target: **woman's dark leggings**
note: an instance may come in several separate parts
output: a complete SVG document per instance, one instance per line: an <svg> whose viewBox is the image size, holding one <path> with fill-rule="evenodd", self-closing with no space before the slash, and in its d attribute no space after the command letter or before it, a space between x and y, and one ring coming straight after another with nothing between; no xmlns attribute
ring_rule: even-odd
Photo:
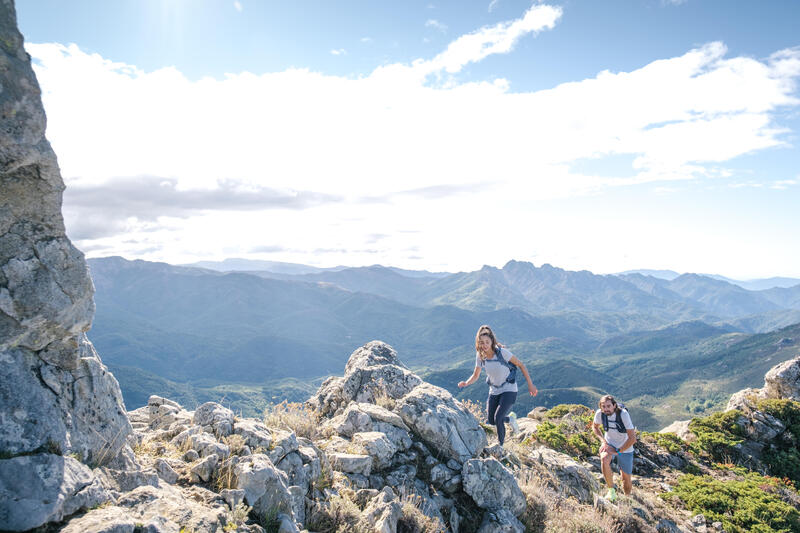
<svg viewBox="0 0 800 533"><path fill-rule="evenodd" d="M517 396L517 392L509 391L495 395L489 395L487 401L487 407L488 423L496 426L499 443L503 446L505 438L505 423L509 421L508 416L515 401Z"/></svg>

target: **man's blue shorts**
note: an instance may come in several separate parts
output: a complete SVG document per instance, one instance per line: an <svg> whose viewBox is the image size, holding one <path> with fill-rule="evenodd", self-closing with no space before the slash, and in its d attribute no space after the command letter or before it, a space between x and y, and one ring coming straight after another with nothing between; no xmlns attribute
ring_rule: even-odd
<svg viewBox="0 0 800 533"><path fill-rule="evenodd" d="M620 470L632 476L634 452L630 452L620 453L618 448L614 447L613 445L609 445L618 453L615 456L618 465Z"/></svg>

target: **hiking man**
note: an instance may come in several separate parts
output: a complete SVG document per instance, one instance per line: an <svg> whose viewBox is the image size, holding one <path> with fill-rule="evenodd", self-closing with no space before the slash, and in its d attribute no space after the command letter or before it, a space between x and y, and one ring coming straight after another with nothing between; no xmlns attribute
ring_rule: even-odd
<svg viewBox="0 0 800 533"><path fill-rule="evenodd" d="M613 503L618 498L613 480L613 473L611 467L612 460L616 457L623 483L623 488L625 495L630 495L632 488L633 446L636 441L635 428L627 410L622 406L610 395L605 395L599 401L592 425L592 430L601 442L599 453L602 465L602 472L608 488L607 499Z"/></svg>

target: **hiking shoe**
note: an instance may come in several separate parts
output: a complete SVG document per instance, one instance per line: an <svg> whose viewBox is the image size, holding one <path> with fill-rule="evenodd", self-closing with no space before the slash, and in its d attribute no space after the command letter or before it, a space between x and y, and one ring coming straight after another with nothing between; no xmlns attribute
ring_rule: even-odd
<svg viewBox="0 0 800 533"><path fill-rule="evenodd" d="M509 422L515 434L520 432L516 414L514 412L510 412L509 415Z"/></svg>
<svg viewBox="0 0 800 533"><path fill-rule="evenodd" d="M607 493L606 495L606 499L611 502L615 502L618 498L615 488L610 488Z"/></svg>

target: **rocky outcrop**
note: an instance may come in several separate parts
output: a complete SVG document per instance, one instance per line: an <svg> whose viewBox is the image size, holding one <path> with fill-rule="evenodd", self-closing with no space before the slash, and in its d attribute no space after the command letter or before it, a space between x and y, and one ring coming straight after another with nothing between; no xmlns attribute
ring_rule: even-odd
<svg viewBox="0 0 800 533"><path fill-rule="evenodd" d="M23 457L32 453L47 464L27 475L28 485L45 491L39 496L31 494L28 502L51 500L52 493L64 495L55 506L25 515L27 528L77 509L75 487L85 482L86 469L75 466L73 457L59 461L55 456L70 454L92 467L110 462L125 444L131 428L124 409L118 383L106 369L84 333L89 328L94 312L93 289L84 257L67 239L60 210L63 185L54 153L45 137L45 117L39 88L17 27L14 3L4 0L0 5L0 194L0 361L4 369L0 381L0 461L0 481L6 488L20 485L20 479L5 477L33 459ZM11 499L0 499L0 516L11 516L22 508ZM79 482L72 475L80 470Z"/></svg>
<svg viewBox="0 0 800 533"><path fill-rule="evenodd" d="M765 377L765 383L760 395L765 398L781 398L796 401L800 401L800 355L793 359L777 365L769 370Z"/></svg>

